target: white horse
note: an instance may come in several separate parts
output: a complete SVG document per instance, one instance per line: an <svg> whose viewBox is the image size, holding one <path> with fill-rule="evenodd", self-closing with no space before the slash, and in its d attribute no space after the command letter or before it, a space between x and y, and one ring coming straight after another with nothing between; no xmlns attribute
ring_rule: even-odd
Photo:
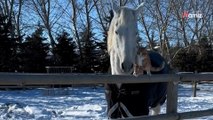
<svg viewBox="0 0 213 120"><path fill-rule="evenodd" d="M143 3L137 8L136 9L132 9L125 7L123 7L119 8L116 4L112 2L114 15L113 19L112 19L110 27L108 33L108 38L107 42L108 52L110 56L111 69L111 73L114 75L131 74L133 69L133 65L135 62L135 57L137 52L137 48L136 35L138 30L137 29L137 17L141 10L143 5Z"/></svg>
<svg viewBox="0 0 213 120"><path fill-rule="evenodd" d="M131 75L133 71L133 66L135 62L137 51L137 35L138 31L137 26L137 21L139 14L142 10L144 3L141 3L136 9L132 9L125 7L119 7L111 0L112 5L114 14L114 16L111 22L110 27L108 33L107 46L108 52L110 56L111 71L112 75ZM150 85L145 85L139 84L141 85L129 84L120 84L114 85L109 83L106 87L106 96L108 104L108 117L111 118L132 117L133 116L147 115L147 111L149 114L149 106L154 107L154 114L158 114L160 110L159 104L154 101L150 102L148 97L139 93L146 91L146 90L150 91L148 96L152 95L153 92L157 91L158 86L154 84L154 88L152 89L153 86L147 87ZM164 97L158 99L157 101L164 100ZM132 101L133 103L128 103ZM133 104L129 106L128 104ZM161 95L162 96L165 94Z"/></svg>

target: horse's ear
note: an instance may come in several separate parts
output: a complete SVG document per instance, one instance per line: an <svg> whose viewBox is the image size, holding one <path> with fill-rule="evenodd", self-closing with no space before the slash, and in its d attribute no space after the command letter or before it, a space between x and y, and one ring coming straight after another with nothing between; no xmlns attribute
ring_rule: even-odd
<svg viewBox="0 0 213 120"><path fill-rule="evenodd" d="M117 13L119 9L119 8L115 2L115 0L111 0L111 2L112 8L114 13Z"/></svg>
<svg viewBox="0 0 213 120"><path fill-rule="evenodd" d="M142 2L135 10L136 14L139 14L141 12L144 5L144 2Z"/></svg>

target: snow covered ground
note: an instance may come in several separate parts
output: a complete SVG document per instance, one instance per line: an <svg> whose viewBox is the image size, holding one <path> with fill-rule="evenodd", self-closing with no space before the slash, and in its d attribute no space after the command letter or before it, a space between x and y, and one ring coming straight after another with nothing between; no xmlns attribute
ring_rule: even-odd
<svg viewBox="0 0 213 120"><path fill-rule="evenodd" d="M8 119L9 120L59 120L107 120L106 113L106 104L104 92L104 87L74 87L76 88L58 89L48 89L40 88L28 90L16 90L10 91L0 90L0 120ZM197 97L191 97L192 93L191 85L184 84L180 84L179 87L178 112L182 112L199 110L203 110L213 108L213 84L199 84L198 87L199 91L197 93ZM207 117L197 118L196 120L213 120L213 115ZM162 113L165 113L165 105L163 105Z"/></svg>

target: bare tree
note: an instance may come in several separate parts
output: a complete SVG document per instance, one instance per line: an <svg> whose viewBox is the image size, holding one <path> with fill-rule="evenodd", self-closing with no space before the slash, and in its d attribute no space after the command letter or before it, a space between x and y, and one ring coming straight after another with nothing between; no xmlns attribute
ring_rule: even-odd
<svg viewBox="0 0 213 120"><path fill-rule="evenodd" d="M15 25L16 27L17 34L20 37L21 36L21 23L20 23L20 20L21 20L21 14L22 14L22 6L23 6L23 0L18 0L18 3L16 3L18 5L17 17L15 18L15 23L17 23ZM14 13L15 14L15 13ZM15 15L14 15L15 16Z"/></svg>
<svg viewBox="0 0 213 120"><path fill-rule="evenodd" d="M8 16L9 18L13 18L12 17L13 10L14 0L4 0L0 1L0 3L1 13Z"/></svg>
<svg viewBox="0 0 213 120"><path fill-rule="evenodd" d="M170 23L170 21L172 10L172 2L170 1L171 2L163 1L161 2L158 0L156 2L156 7L157 13L156 18L157 18L156 20L158 28L160 39L160 44L162 52L162 55L168 60L170 60L170 42L168 38L168 31Z"/></svg>
<svg viewBox="0 0 213 120"><path fill-rule="evenodd" d="M182 35L181 39L183 40L184 46L188 46L189 44L188 38L187 35L186 25L186 21L187 20L183 19L182 15L184 11L185 4L188 4L184 1L179 0L175 1L171 1L173 2L173 6L174 16L176 17L175 21L177 21L177 24L174 24L177 26L173 26L176 28L176 32L177 30L180 34L181 37Z"/></svg>
<svg viewBox="0 0 213 120"><path fill-rule="evenodd" d="M87 30L87 34L88 36L91 29L91 25L90 12L92 8L89 7L89 3L90 1L89 0L85 0L85 5L86 19L86 26Z"/></svg>
<svg viewBox="0 0 213 120"><path fill-rule="evenodd" d="M79 33L83 31L80 30L85 29L85 27L86 25L87 33L88 36L91 29L92 29L91 26L91 16L90 16L92 9L93 11L94 5L92 0L87 0L79 2L78 2L75 0L70 0L72 11L71 21L72 25L72 30L74 34L74 36L76 40L79 51L80 57L80 62L82 62L83 57L82 46L80 37ZM82 27L83 25L84 27Z"/></svg>
<svg viewBox="0 0 213 120"><path fill-rule="evenodd" d="M71 1L72 15L72 23L74 36L77 42L78 47L80 55L80 62L81 62L83 58L82 55L82 50L81 47L82 49L79 35L78 26L77 28L78 24L77 26L78 16L77 18L78 11L77 4L76 0L69 0Z"/></svg>
<svg viewBox="0 0 213 120"><path fill-rule="evenodd" d="M139 21L142 28L142 39L146 39L144 40L147 41L150 48L150 49L154 49L156 41L160 44L161 53L168 61L170 58L170 43L172 39L171 38L170 27L172 19L172 3L170 0L169 2L166 0L150 0L149 3L146 3L143 11L141 17L140 21ZM141 1L139 0L138 3L139 5Z"/></svg>
<svg viewBox="0 0 213 120"><path fill-rule="evenodd" d="M104 13L106 13L104 10L103 6L105 6L100 4L104 4L99 0L93 0L95 8L97 13L97 16L99 20L98 24L99 23L101 27L105 34L106 30L107 32L107 27L105 23L104 25L104 18L108 17L105 15L107 14L103 14ZM102 13L101 15L101 11Z"/></svg>
<svg viewBox="0 0 213 120"><path fill-rule="evenodd" d="M6 16L7 16L9 21L13 22L13 18L14 18L13 14L14 8L14 0L4 0L0 1L0 7L2 11L0 11L1 13L2 14ZM12 25L11 30L11 37L14 38L15 36L15 29L14 25Z"/></svg>
<svg viewBox="0 0 213 120"><path fill-rule="evenodd" d="M0 14L4 14L8 16L13 23L14 27L11 29L14 29L12 34L14 38L16 32L18 36L21 36L24 28L26 32L26 27L32 29L32 26L39 22L45 27L48 36L52 47L55 43L54 36L58 29L62 29L71 30L78 46L79 52L82 56L82 47L80 41L81 36L78 34L81 32L87 27L87 32L92 31L97 31L98 37L102 34L102 37L108 35L102 33L107 33L109 23L106 19L110 12L111 6L109 1L99 0L86 0L82 1L72 0L66 1L66 4L61 2L60 0L32 0L28 1L20 0L0 0ZM161 47L162 53L167 59L173 58L171 52L171 45L179 47L188 47L191 43L196 42L205 34L205 35L213 38L213 0L207 0L203 1L197 0L184 1L180 0L150 0L145 3L144 9L141 15L139 22L140 37L145 41L147 41L150 48L152 49L155 47L153 43L159 43ZM118 0L117 3L121 6L127 5L136 6L145 0L132 1L128 0ZM195 13L199 11L202 15L202 18L183 18L184 11L188 11L190 13ZM72 9L68 9L69 6Z"/></svg>
<svg viewBox="0 0 213 120"><path fill-rule="evenodd" d="M127 4L128 0L119 0L119 5L121 6L125 6Z"/></svg>
<svg viewBox="0 0 213 120"><path fill-rule="evenodd" d="M55 44L54 38L52 34L53 23L56 21L51 21L51 17L50 15L55 13L51 13L51 0L32 0L32 1L34 8L38 15L41 19L44 24L44 26L46 29L47 30L50 41L51 46L53 47Z"/></svg>

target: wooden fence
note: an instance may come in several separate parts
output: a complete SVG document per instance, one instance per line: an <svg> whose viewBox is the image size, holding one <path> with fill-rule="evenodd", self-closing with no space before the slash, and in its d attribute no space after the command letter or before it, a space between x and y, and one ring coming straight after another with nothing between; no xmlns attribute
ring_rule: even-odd
<svg viewBox="0 0 213 120"><path fill-rule="evenodd" d="M197 96L197 87L198 83L201 83L206 82L210 83L210 81L204 81L200 80L202 81L192 81L192 89L193 93L192 91L192 96L195 97ZM195 72L179 72L176 74L197 74L196 70ZM201 72L198 74L213 74L213 72Z"/></svg>
<svg viewBox="0 0 213 120"><path fill-rule="evenodd" d="M149 116L135 117L130 119L133 120L165 120L165 119L169 120L173 120L186 119L198 117L207 116L213 115L213 108L208 110L196 111L181 113L177 113L178 86L178 82L183 81L181 82L190 81L213 81L213 74L161 74L157 74L150 76L145 75L137 77L132 76L128 75L105 75L95 74L97 75L91 74L42 74L22 73L0 73L0 86L14 86L43 85L58 85L79 84L96 84L117 83L149 83L164 82L168 82L167 99L167 105L166 114L159 115L155 116ZM124 119L127 120L131 120L129 119Z"/></svg>

